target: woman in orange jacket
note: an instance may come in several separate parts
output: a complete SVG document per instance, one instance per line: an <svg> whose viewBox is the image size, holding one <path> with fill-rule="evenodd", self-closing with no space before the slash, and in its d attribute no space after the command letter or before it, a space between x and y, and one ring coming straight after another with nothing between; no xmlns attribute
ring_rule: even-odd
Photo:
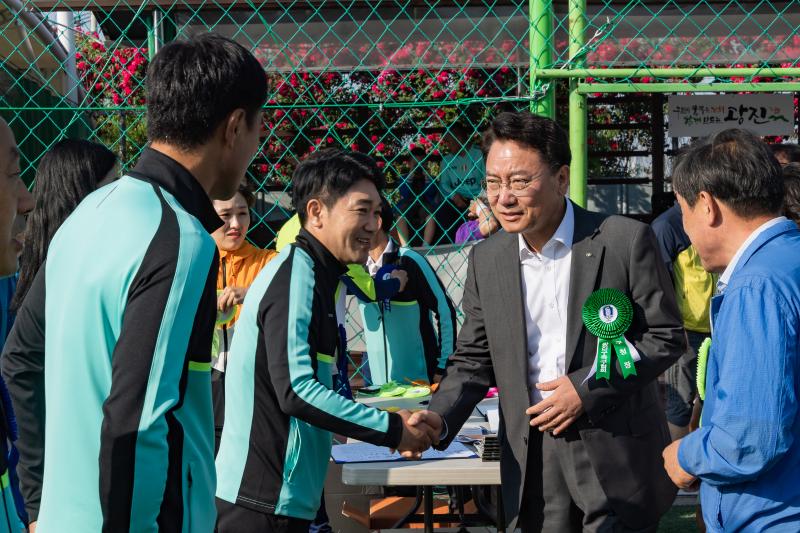
<svg viewBox="0 0 800 533"><path fill-rule="evenodd" d="M227 363L227 356L233 334L233 329L240 312L242 303L249 287L262 268L277 254L274 250L257 248L245 240L250 224L250 211L254 202L253 192L243 183L234 197L227 201L214 200L214 208L225 224L211 235L219 248L220 264L217 283L218 303L218 317L215 331L212 380L214 401L215 421L218 445L224 418L224 374Z"/></svg>

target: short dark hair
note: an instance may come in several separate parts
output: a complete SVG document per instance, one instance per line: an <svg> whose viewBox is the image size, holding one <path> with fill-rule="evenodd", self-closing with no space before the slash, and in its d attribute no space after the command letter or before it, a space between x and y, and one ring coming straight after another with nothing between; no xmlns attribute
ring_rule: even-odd
<svg viewBox="0 0 800 533"><path fill-rule="evenodd" d="M784 198L784 214L800 226L800 164L796 163L791 163L783 167L784 189L785 189Z"/></svg>
<svg viewBox="0 0 800 533"><path fill-rule="evenodd" d="M673 189L691 206L695 205L699 192L704 191L727 204L740 217L749 219L756 216L779 213L783 204L783 180L781 167L766 144L750 131L735 128L725 130L694 144L681 154L673 171Z"/></svg>
<svg viewBox="0 0 800 533"><path fill-rule="evenodd" d="M394 224L394 212L392 207L386 198L382 196L381 201L381 211L380 215L381 219L381 230L388 234L391 230Z"/></svg>
<svg viewBox="0 0 800 533"><path fill-rule="evenodd" d="M769 145L775 158L780 154L784 154L789 163L800 163L800 145L789 143L782 144L773 144Z"/></svg>
<svg viewBox="0 0 800 533"><path fill-rule="evenodd" d="M239 194L243 197L249 209L252 209L255 203L255 197L252 186L248 180L244 179L239 185L237 192Z"/></svg>
<svg viewBox="0 0 800 533"><path fill-rule="evenodd" d="M292 200L302 225L306 224L306 204L312 199L316 198L323 202L326 206L330 207L350 189L358 181L367 180L373 183L380 193L385 185L385 178L374 160L366 154L355 152L348 152L338 149L324 149L316 152L300 163L294 172L292 180Z"/></svg>
<svg viewBox="0 0 800 533"><path fill-rule="evenodd" d="M485 158L494 142L499 141L512 141L537 151L553 172L570 163L571 157L568 137L563 128L551 119L523 111L524 112L502 112L491 123L489 127L483 134L481 147Z"/></svg>
<svg viewBox="0 0 800 533"><path fill-rule="evenodd" d="M252 54L238 43L218 35L203 34L184 41L174 41L166 45L158 52L148 68L146 81L147 93L147 131L150 141L161 141L185 150L196 148L209 140L222 122L236 109L244 109L248 126L252 128L259 112L267 98L267 78L263 68Z"/></svg>

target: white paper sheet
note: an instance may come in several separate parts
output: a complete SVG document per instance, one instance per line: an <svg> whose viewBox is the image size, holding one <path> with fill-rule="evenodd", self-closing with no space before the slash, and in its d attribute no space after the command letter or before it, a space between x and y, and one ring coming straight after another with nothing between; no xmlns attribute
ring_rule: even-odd
<svg viewBox="0 0 800 533"><path fill-rule="evenodd" d="M491 409L487 410L486 415L489 425L489 429L491 433L497 433L499 429L499 411L496 407L495 409Z"/></svg>

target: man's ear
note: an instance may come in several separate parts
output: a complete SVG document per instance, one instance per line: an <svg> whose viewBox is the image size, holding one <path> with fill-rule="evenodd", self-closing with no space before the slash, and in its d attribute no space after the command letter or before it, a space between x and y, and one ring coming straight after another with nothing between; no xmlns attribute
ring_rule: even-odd
<svg viewBox="0 0 800 533"><path fill-rule="evenodd" d="M244 109L238 108L230 113L224 123L223 139L224 145L228 148L232 148L239 137L243 134L246 127L246 114Z"/></svg>
<svg viewBox="0 0 800 533"><path fill-rule="evenodd" d="M722 212L719 201L712 195L706 191L700 191L698 194L695 209L700 209L700 212L707 227L718 227L722 222Z"/></svg>
<svg viewBox="0 0 800 533"><path fill-rule="evenodd" d="M557 175L558 189L560 194L566 195L568 191L570 182L570 168L568 165L564 165L559 168Z"/></svg>
<svg viewBox="0 0 800 533"><path fill-rule="evenodd" d="M309 226L319 230L323 225L323 216L325 208L322 202L316 198L311 198L306 205L306 219Z"/></svg>

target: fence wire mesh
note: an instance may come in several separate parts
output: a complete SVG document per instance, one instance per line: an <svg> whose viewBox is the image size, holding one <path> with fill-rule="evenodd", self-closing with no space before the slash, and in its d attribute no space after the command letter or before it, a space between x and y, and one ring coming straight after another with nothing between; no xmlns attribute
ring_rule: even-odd
<svg viewBox="0 0 800 533"><path fill-rule="evenodd" d="M482 162L474 154L479 132L499 110L528 108L550 90L557 93L557 118L566 122L567 77L574 79L585 93L680 91L681 83L743 83L742 90L764 83L784 83L791 88L800 73L800 10L797 2L678 1L580 2L473 0L462 2L423 0L358 1L84 0L4 0L0 7L0 111L15 132L23 155L23 178L32 185L39 157L63 136L88 138L104 143L120 155L123 171L132 167L145 144L146 69L150 59L165 42L210 31L231 37L253 51L268 74L269 84L260 149L247 174L259 193L249 237L260 246L270 246L279 227L292 213L289 194L293 169L305 156L321 147L342 147L372 154L387 175L389 199L397 212L395 226L403 243L424 248L458 307L467 245L455 242L458 228L470 217L470 202L481 195ZM590 104L589 171L595 175L630 173L629 158L660 150L643 131L653 124L652 105L641 100L618 101ZM622 122L629 127L601 129ZM576 20L586 27L576 34Z"/></svg>

